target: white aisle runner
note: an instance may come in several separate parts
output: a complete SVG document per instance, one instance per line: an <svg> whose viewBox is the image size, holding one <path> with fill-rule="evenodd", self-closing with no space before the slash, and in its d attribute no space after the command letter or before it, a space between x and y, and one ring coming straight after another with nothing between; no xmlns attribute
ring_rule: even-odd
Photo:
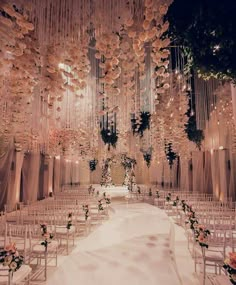
<svg viewBox="0 0 236 285"><path fill-rule="evenodd" d="M139 203L141 204L118 204L112 205L113 210L110 214L110 219L106 221L86 238L78 242L78 245L71 255L65 258L63 263L55 270L46 283L48 285L114 285L178 285L180 283L171 260L169 245L170 239L170 223L165 213L159 209L147 204Z"/></svg>

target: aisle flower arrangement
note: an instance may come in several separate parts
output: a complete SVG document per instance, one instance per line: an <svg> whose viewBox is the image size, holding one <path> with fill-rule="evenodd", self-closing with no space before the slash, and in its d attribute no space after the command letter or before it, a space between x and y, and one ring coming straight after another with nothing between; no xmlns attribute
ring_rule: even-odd
<svg viewBox="0 0 236 285"><path fill-rule="evenodd" d="M24 257L20 255L19 254L14 243L11 243L3 249L0 249L0 263L4 266L8 266L10 272L14 273L16 271L21 267L24 262Z"/></svg>
<svg viewBox="0 0 236 285"><path fill-rule="evenodd" d="M68 219L66 227L69 231L72 225L72 213L71 211L68 215Z"/></svg>
<svg viewBox="0 0 236 285"><path fill-rule="evenodd" d="M229 252L229 256L224 262L223 268L225 269L228 274L230 281L232 284L236 285L236 254L235 252L231 252L230 254Z"/></svg>
<svg viewBox="0 0 236 285"><path fill-rule="evenodd" d="M42 237L45 239L41 242L41 246L42 244L45 248L45 250L47 250L48 244L51 242L48 240L52 240L54 236L52 233L48 233L47 229L47 225L46 224L42 224L40 225L41 229Z"/></svg>
<svg viewBox="0 0 236 285"><path fill-rule="evenodd" d="M176 198L173 202L173 206L177 206L179 203L179 197L177 195Z"/></svg>
<svg viewBox="0 0 236 285"><path fill-rule="evenodd" d="M87 204L82 206L83 208L83 210L85 214L85 218L86 222L89 216L89 205Z"/></svg>
<svg viewBox="0 0 236 285"><path fill-rule="evenodd" d="M105 201L107 205L111 204L111 199L107 197L106 196Z"/></svg>
<svg viewBox="0 0 236 285"><path fill-rule="evenodd" d="M208 236L211 234L209 230L203 225L199 225L198 219L197 219L195 215L195 211L193 211L192 206L187 204L184 199L181 202L183 211L184 211L187 217L186 221L185 222L186 224L190 224L190 229L193 230L194 235L196 242L198 242L201 247L205 247L208 248L208 242L207 244Z"/></svg>
<svg viewBox="0 0 236 285"><path fill-rule="evenodd" d="M152 197L152 191L150 187L149 191L148 195L150 196L148 197Z"/></svg>
<svg viewBox="0 0 236 285"><path fill-rule="evenodd" d="M171 201L171 193L168 193L166 197L166 201L169 202Z"/></svg>
<svg viewBox="0 0 236 285"><path fill-rule="evenodd" d="M195 239L199 244L202 247L204 247L208 248L207 238L209 234L210 236L210 231L207 229L202 225L197 225L194 229Z"/></svg>
<svg viewBox="0 0 236 285"><path fill-rule="evenodd" d="M102 200L98 200L98 209L99 211L103 211L104 209L102 204Z"/></svg>
<svg viewBox="0 0 236 285"><path fill-rule="evenodd" d="M159 191L157 189L156 194L156 198L159 199L160 197Z"/></svg>
<svg viewBox="0 0 236 285"><path fill-rule="evenodd" d="M138 194L141 194L141 190L139 186L138 185L137 190Z"/></svg>

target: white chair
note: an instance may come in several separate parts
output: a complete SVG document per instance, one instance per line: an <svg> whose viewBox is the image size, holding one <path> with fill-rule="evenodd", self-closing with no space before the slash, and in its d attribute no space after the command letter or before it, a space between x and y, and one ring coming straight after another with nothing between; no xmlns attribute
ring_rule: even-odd
<svg viewBox="0 0 236 285"><path fill-rule="evenodd" d="M46 281L47 279L47 268L49 260L54 259L55 259L55 266L57 266L58 250L58 241L53 239L54 240L48 240L49 242L47 248L43 245L41 243L45 240L43 236L42 235L40 225L32 225L30 226L29 227L29 236L31 243L31 249L30 253L29 264L30 264L32 260L36 259L37 261L37 265L41 265L42 261L44 261L44 276Z"/></svg>

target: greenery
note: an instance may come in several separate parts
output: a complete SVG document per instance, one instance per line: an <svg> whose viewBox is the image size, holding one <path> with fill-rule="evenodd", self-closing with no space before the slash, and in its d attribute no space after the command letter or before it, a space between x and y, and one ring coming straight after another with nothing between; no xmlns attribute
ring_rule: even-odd
<svg viewBox="0 0 236 285"><path fill-rule="evenodd" d="M47 239L51 239L49 240L53 239L54 235L53 237L53 234L47 232L47 226L46 224L42 224L40 225L41 229L41 231L43 238L44 236L44 241L41 242L41 246L42 244L45 248L45 250L47 250L48 244L51 242Z"/></svg>
<svg viewBox="0 0 236 285"><path fill-rule="evenodd" d="M235 0L228 0L224 1L218 0L200 0L196 1L182 0L174 0L170 6L165 19L168 20L170 24L168 35L171 38L174 45L183 46L185 54L188 60L188 67L193 68L205 79L212 77L225 80L230 80L236 83L236 59L235 55L236 51L236 20L235 13L236 7Z"/></svg>
<svg viewBox="0 0 236 285"><path fill-rule="evenodd" d="M71 211L68 215L68 219L66 227L69 231L72 225L72 213Z"/></svg>
<svg viewBox="0 0 236 285"><path fill-rule="evenodd" d="M172 143L165 143L165 151L166 157L169 163L171 169L174 162L174 161L177 157L177 155L174 151L173 153L172 147Z"/></svg>
<svg viewBox="0 0 236 285"><path fill-rule="evenodd" d="M98 160L94 159L92 160L90 160L89 163L90 170L91 172L96 170L96 165L97 167Z"/></svg>
<svg viewBox="0 0 236 285"><path fill-rule="evenodd" d="M140 120L139 120L136 118L135 117L131 119L131 124L133 132L134 135L135 133L140 135L140 137L142 137L144 132L146 129L150 129L150 122L151 114L148 112L140 112Z"/></svg>
<svg viewBox="0 0 236 285"><path fill-rule="evenodd" d="M102 204L102 200L98 200L98 209L99 211L103 211L104 209Z"/></svg>
<svg viewBox="0 0 236 285"><path fill-rule="evenodd" d="M112 132L108 129L102 129L101 131L101 135L102 139L105 144L108 144L108 150L110 150L110 146L114 147L115 149L116 145L117 142L118 138L118 137L116 132Z"/></svg>
<svg viewBox="0 0 236 285"><path fill-rule="evenodd" d="M150 167L152 158L152 154L150 153L145 153L144 152L143 157L146 162L147 167Z"/></svg>
<svg viewBox="0 0 236 285"><path fill-rule="evenodd" d="M199 150L201 149L201 145L203 140L204 140L204 134L203 130L201 130L197 129L196 118L195 112L192 113L192 111L195 111L195 102L192 102L192 106L191 107L190 100L189 98L189 108L187 112L188 120L187 124L185 126L185 131L189 140L195 143ZM194 100L194 96L193 95L192 100Z"/></svg>
<svg viewBox="0 0 236 285"><path fill-rule="evenodd" d="M82 206L83 210L85 213L85 219L87 222L87 220L89 216L89 207L87 203L86 205L84 205Z"/></svg>

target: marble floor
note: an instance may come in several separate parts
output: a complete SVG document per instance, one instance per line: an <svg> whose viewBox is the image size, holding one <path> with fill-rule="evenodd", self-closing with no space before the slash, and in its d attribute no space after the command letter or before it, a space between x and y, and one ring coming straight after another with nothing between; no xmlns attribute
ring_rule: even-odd
<svg viewBox="0 0 236 285"><path fill-rule="evenodd" d="M60 257L58 267L49 272L49 276L46 284L49 285L81 284L86 285L147 285L169 285L177 285L181 284L186 285L200 285L194 273L193 263L187 249L185 236L182 228L176 226L163 210L145 203L136 203L128 204L120 199L114 199L112 206L109 212L109 219L104 221L98 226L85 238L78 240L74 249L69 256Z"/></svg>

